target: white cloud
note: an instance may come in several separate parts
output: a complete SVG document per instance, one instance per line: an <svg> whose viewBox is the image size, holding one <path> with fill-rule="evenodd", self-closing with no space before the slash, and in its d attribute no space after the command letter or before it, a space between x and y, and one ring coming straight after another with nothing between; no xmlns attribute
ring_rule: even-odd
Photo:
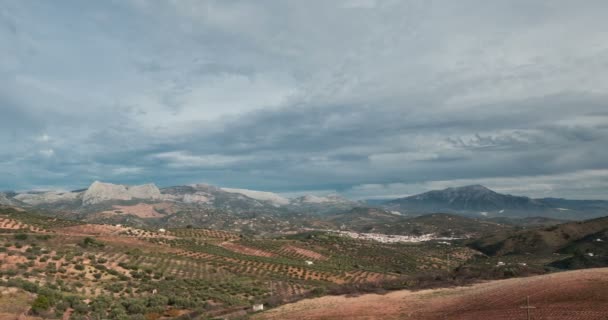
<svg viewBox="0 0 608 320"><path fill-rule="evenodd" d="M49 148L50 149L43 149L39 151L41 155L48 158L53 156L55 155L55 151L54 150Z"/></svg>
<svg viewBox="0 0 608 320"><path fill-rule="evenodd" d="M112 174L115 175L133 175L140 174L144 169L140 167L120 167L112 169Z"/></svg>
<svg viewBox="0 0 608 320"><path fill-rule="evenodd" d="M49 142L51 139L49 135L45 134L41 135L38 139L39 141L44 142Z"/></svg>
<svg viewBox="0 0 608 320"><path fill-rule="evenodd" d="M154 155L155 158L165 161L169 167L178 168L215 168L228 166L247 159L249 157L241 157L225 156L216 154L204 155L193 155L185 151L173 151L171 152L166 152Z"/></svg>

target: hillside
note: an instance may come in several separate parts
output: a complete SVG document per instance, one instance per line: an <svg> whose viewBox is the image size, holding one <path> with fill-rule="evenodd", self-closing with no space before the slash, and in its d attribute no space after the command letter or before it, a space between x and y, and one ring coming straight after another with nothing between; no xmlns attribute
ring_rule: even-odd
<svg viewBox="0 0 608 320"><path fill-rule="evenodd" d="M25 290L28 294L16 296L26 305L33 305L42 296L46 303L34 312L48 318L60 318L71 313L74 319L92 316L104 319L117 319L143 317L157 319L161 317L172 318L185 314L194 317L228 315L239 317L247 314L255 302L276 305L342 288L385 287L398 288L407 286L409 278L421 272L444 272L446 252L452 255L451 261L453 265L465 263L476 254L473 250L460 246L439 246L433 243L401 243L387 244L357 240L322 232L278 237L249 237L244 234L211 229L191 228L152 229L121 225L95 224L49 217L4 207L0 213L0 286Z"/></svg>
<svg viewBox="0 0 608 320"><path fill-rule="evenodd" d="M530 230L520 231L513 234L507 233L500 233L477 240L471 243L471 247L476 249L486 254L496 256L502 256L512 254L543 254L556 252L594 241L602 234L608 230L608 217L604 217L580 222L573 222L556 225L549 227Z"/></svg>
<svg viewBox="0 0 608 320"><path fill-rule="evenodd" d="M372 294L353 297L341 296L331 296L305 300L292 304L285 305L273 310L267 311L253 317L257 320L301 319L305 320L356 319L369 319L464 320L478 320L495 319L499 320L526 319L526 297L529 297L532 319L574 320L604 320L608 312L608 268L567 272L524 278L494 281L464 287L415 291L398 291L382 295Z"/></svg>
<svg viewBox="0 0 608 320"><path fill-rule="evenodd" d="M319 223L332 224L352 222L364 226L369 219L395 223L396 227L413 232L435 233L441 236L465 235L471 237L492 233L497 235L481 239L481 243L500 250L492 256L485 256L465 245L465 240L452 241L445 239L411 242L387 242L356 239L331 231L284 232L274 236L225 231L237 225L245 232L247 227L236 220L226 219L224 211L205 211L208 220L200 223L222 226L218 229L187 227L154 228L120 224L99 224L50 217L12 208L0 208L0 286L25 290L27 294L15 293L24 305L33 305L40 295L49 300L48 306L36 312L49 318L60 317L72 312L75 320L89 315L108 319L119 319L123 316L159 319L187 315L192 318L217 316L239 318L251 312L251 305L258 303L275 306L304 298L326 294L368 292L412 288L426 288L471 283L483 279L489 280L544 273L547 266L565 269L589 267L598 265L579 260L581 251L598 253L595 258L603 257L602 243L588 242L601 237L604 242L606 218L578 223L569 223L543 229L516 231L510 226L448 214L432 214L413 218L403 217L377 209L361 208L339 214ZM526 239L527 234L555 234L547 239L559 239L558 235L567 237L570 241L554 242L549 251L539 249L538 254L526 254L527 250L509 244L520 244L507 239ZM145 218L152 211L169 215L171 209L140 204L113 209L139 215L141 220L166 218ZM280 219L266 220L264 215L241 220L263 224L268 229L286 222ZM502 248L490 242L501 233L511 235L501 239ZM394 227L387 223L386 232ZM516 248L507 253L503 248Z"/></svg>

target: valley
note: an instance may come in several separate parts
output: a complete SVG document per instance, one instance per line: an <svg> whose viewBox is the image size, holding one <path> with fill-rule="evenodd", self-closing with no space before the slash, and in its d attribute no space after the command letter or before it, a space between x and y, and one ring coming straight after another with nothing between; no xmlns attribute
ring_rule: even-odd
<svg viewBox="0 0 608 320"><path fill-rule="evenodd" d="M436 310L420 307L421 297L450 296L449 291L468 297L468 284L477 289L482 281L561 274L567 270L607 267L608 219L604 218L574 222L546 217L491 217L454 213L396 214L381 206L370 206L336 197L305 197L289 200L247 190L248 195L207 185L196 185L159 189L152 185L134 187L96 183L89 188L66 195L58 192L7 194L0 210L0 286L21 303L7 318L23 314L28 319L48 318L81 319L205 319L209 318L242 319L257 315L252 307L262 305L267 309L286 305L258 317L272 319L299 317L306 319L331 318L334 311L360 313L367 302L385 299L365 295L360 298L341 298L337 296L381 293L389 301L395 297L409 297L396 309L387 308L386 318L435 319L433 314L448 312L456 319L468 319L470 306L460 314L450 299L436 301L447 309ZM297 306L307 309L310 301L321 301L318 311L302 316ZM323 301L340 301L341 308L324 311ZM408 306L415 306L419 313L404 312ZM480 319L485 313L480 311L474 316Z"/></svg>

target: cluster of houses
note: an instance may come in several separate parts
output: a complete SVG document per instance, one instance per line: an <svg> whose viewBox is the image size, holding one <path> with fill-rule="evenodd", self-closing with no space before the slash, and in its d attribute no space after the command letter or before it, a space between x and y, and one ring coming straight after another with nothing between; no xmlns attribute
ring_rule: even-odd
<svg viewBox="0 0 608 320"><path fill-rule="evenodd" d="M506 263L502 261L498 261L496 265L498 267L505 266L509 263ZM525 266L523 267L527 266L527 263L522 262L518 262L520 263L516 263L520 266Z"/></svg>
<svg viewBox="0 0 608 320"><path fill-rule="evenodd" d="M344 236L356 239L367 240L371 240L383 243L413 242L421 242L433 240L437 239L434 234L427 234L419 236L403 235L390 235L374 233L361 233L349 231L344 231L324 230L326 231L333 232L338 234Z"/></svg>

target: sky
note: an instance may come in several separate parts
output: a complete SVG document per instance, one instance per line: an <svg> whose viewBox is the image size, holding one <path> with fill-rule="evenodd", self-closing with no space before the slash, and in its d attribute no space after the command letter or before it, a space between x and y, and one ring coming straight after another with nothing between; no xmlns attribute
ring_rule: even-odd
<svg viewBox="0 0 608 320"><path fill-rule="evenodd" d="M579 199L608 199L608 33L608 1L447 1L338 0L300 1L107 0L101 1L59 0L0 0L0 190L83 189L95 180L126 184L155 183L160 186L200 183L277 192L285 195L338 193L356 199L398 197L450 186L481 184L500 192L538 197L552 196Z"/></svg>

